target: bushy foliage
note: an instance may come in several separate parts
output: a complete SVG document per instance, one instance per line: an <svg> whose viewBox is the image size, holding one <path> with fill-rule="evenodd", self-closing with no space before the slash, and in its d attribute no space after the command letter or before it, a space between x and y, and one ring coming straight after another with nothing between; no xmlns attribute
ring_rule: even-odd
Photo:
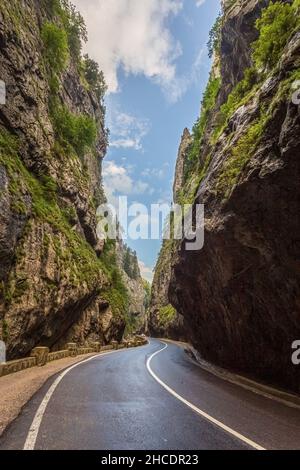
<svg viewBox="0 0 300 470"><path fill-rule="evenodd" d="M44 56L48 63L53 73L61 73L66 66L68 60L69 54L68 42L67 35L64 29L60 28L55 24L50 22L46 22L42 28L41 34L44 46Z"/></svg>
<svg viewBox="0 0 300 470"><path fill-rule="evenodd" d="M59 105L52 105L52 115L56 133L62 144L71 146L79 156L83 156L85 149L92 148L95 143L97 135L97 131L96 122L90 117L86 115L71 113L67 107Z"/></svg>
<svg viewBox="0 0 300 470"><path fill-rule="evenodd" d="M101 102L107 90L107 88L103 72L99 68L99 64L92 59L86 54L83 61L83 66L84 76L86 80L92 91L94 91Z"/></svg>
<svg viewBox="0 0 300 470"><path fill-rule="evenodd" d="M165 326L172 322L175 319L176 315L176 311L172 305L170 303L169 305L162 307L159 310L159 320L160 324Z"/></svg>
<svg viewBox="0 0 300 470"><path fill-rule="evenodd" d="M214 54L214 53L218 53L221 45L221 33L223 17L220 13L209 33L209 39L208 44L207 44L209 57L212 58Z"/></svg>
<svg viewBox="0 0 300 470"><path fill-rule="evenodd" d="M132 279L137 280L140 276L140 272L139 268L137 255L136 252L131 250L130 247L125 246L124 248L123 267L124 270L128 276Z"/></svg>
<svg viewBox="0 0 300 470"><path fill-rule="evenodd" d="M68 41L70 52L73 58L79 63L81 55L82 47L82 42L87 42L88 37L85 22L81 14L72 3L67 0L61 0L62 7L61 12L61 16L65 29L67 33Z"/></svg>
<svg viewBox="0 0 300 470"><path fill-rule="evenodd" d="M201 114L199 118L193 127L192 132L192 143L189 149L188 154L185 165L185 180L187 180L194 169L197 163L198 163L202 140L207 123L210 111L214 108L216 100L220 87L220 79L211 76L209 81L205 92L203 96Z"/></svg>
<svg viewBox="0 0 300 470"><path fill-rule="evenodd" d="M120 314L126 317L127 313L128 313L129 297L128 291L123 281L122 276L119 269L117 265L116 252L116 240L107 240L105 244L104 250L101 259L103 263L106 267L109 273L109 277L111 282L111 287L103 293L103 298L105 298L110 304L114 313L116 314Z"/></svg>
<svg viewBox="0 0 300 470"><path fill-rule="evenodd" d="M253 45L253 56L255 64L258 69L269 69L275 66L279 60L283 49L294 28L295 28L298 20L295 11L295 6L297 9L297 0L293 6L287 3L277 2L271 2L269 6L263 10L261 17L257 20L256 25L259 32L259 38Z"/></svg>
<svg viewBox="0 0 300 470"><path fill-rule="evenodd" d="M245 70L244 76L243 80L240 81L229 95L226 102L222 105L220 111L216 120L217 124L214 131L214 139L217 138L230 117L239 107L247 96L253 89L253 88L258 81L258 75L256 69L253 67Z"/></svg>
<svg viewBox="0 0 300 470"><path fill-rule="evenodd" d="M151 285L147 280L143 279L144 293L145 293L144 304L145 310L147 311L150 305L151 297Z"/></svg>
<svg viewBox="0 0 300 470"><path fill-rule="evenodd" d="M60 19L63 27L66 33L70 53L75 60L79 63L81 56L82 46L82 42L87 42L87 31L85 23L83 17L73 4L68 0L48 0L47 6L48 6L52 15Z"/></svg>
<svg viewBox="0 0 300 470"><path fill-rule="evenodd" d="M227 196L231 189L237 182L242 170L253 155L261 139L267 122L266 118L263 115L259 120L255 121L232 149L231 154L227 159L219 179L217 186L218 191L222 192Z"/></svg>

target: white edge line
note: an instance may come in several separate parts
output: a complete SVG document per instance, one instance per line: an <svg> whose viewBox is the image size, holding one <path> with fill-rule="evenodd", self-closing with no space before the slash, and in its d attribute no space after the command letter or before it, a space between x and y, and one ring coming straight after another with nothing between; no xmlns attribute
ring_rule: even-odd
<svg viewBox="0 0 300 470"><path fill-rule="evenodd" d="M59 375L53 383L48 390L41 403L35 415L30 428L24 445L23 450L28 451L34 450L36 443L40 427L48 404L51 398L57 387L66 375L75 368L92 360L101 357L121 351L110 351L112 352L102 353L98 354L87 359L77 363L68 368Z"/></svg>
<svg viewBox="0 0 300 470"><path fill-rule="evenodd" d="M153 371L151 367L151 362L153 358L169 347L166 343L162 342L164 345L164 347L153 354L148 358L147 363L147 368L152 377L165 389L172 395L188 407L201 416L212 423L238 439L242 441L253 448L257 450L264 451L266 449L232 429L206 413L185 399L160 379Z"/></svg>

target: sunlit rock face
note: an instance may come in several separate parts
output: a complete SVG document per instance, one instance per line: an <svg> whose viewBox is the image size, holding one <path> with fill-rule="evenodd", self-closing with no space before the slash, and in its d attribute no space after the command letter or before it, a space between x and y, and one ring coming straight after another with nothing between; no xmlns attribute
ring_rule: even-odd
<svg viewBox="0 0 300 470"><path fill-rule="evenodd" d="M61 27L60 18L50 10L50 2L39 2L28 0L23 2L2 0L0 6L0 76L6 85L6 105L0 105L0 287L0 334L7 344L9 358L24 356L35 346L42 345L54 348L68 340L75 340L83 344L91 340L105 341L122 338L125 326L123 317L112 313L109 305L102 297L102 292L109 288L110 281L102 268L101 259L102 246L98 241L96 233L96 206L104 200L101 185L101 163L106 151L106 137L103 108L96 94L88 88L74 59L70 57L64 70L57 74L57 85L49 75L49 69L45 64L45 49L42 37L43 24L49 22ZM57 104L65 107L73 114L88 116L96 122L97 135L92 149L83 151L79 157L57 142L50 110L55 87Z"/></svg>

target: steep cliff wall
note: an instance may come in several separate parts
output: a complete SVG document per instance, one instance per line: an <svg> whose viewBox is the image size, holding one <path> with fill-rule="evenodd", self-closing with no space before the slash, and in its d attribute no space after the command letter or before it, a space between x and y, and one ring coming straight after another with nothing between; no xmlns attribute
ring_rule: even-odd
<svg viewBox="0 0 300 470"><path fill-rule="evenodd" d="M122 337L125 326L122 301L122 283L115 282L117 266L112 263L113 255L108 246L103 253L103 245L98 242L96 231L96 207L104 198L101 183L101 162L105 154L107 142L102 101L105 89L102 75L93 62L81 56L81 41L85 39L86 31L80 15L64 2L62 7L60 1L2 0L0 6L0 77L7 85L7 100L5 105L0 105L0 279L1 287L0 310L0 332L8 347L8 357L12 358L27 354L37 344L55 348L66 340L77 340L82 343L90 339L103 341Z"/></svg>
<svg viewBox="0 0 300 470"><path fill-rule="evenodd" d="M178 340L184 340L186 337L184 318L178 313L170 303L168 294L171 277L171 270L173 253L176 248L174 242L170 240L164 240L155 269L154 277L151 290L150 306L148 313L148 326L150 334L155 337L163 337ZM181 138L178 153L174 179L173 192L173 200L177 205L181 194L181 190L184 184L184 174L185 164L189 148L192 142L192 137L188 129L185 129Z"/></svg>
<svg viewBox="0 0 300 470"><path fill-rule="evenodd" d="M292 102L293 85L300 77L300 34L299 30L300 2L273 2L258 0L225 1L225 12L214 35L215 62L202 105L202 114L193 131L193 140L185 166L185 178L181 193L182 200L205 204L205 245L201 251L185 251L185 239L178 245L172 258L172 271L169 289L169 300L189 325L190 339L205 358L216 363L299 391L300 376L298 368L291 363L292 342L300 337L300 295L299 249L300 113L298 101Z"/></svg>
<svg viewBox="0 0 300 470"><path fill-rule="evenodd" d="M123 241L119 240L117 243L117 262L122 276L123 282L127 289L128 293L128 301L126 334L141 334L145 332L146 326L146 287L145 282L142 278L138 262L137 254L130 249Z"/></svg>

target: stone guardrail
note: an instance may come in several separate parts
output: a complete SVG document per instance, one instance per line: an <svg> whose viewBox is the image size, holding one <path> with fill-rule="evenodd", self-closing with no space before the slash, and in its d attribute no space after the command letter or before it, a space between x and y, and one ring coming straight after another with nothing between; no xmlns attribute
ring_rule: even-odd
<svg viewBox="0 0 300 470"><path fill-rule="evenodd" d="M112 341L111 344L103 346L99 343L91 343L89 347L81 347L74 343L68 343L65 350L53 352L50 352L49 348L45 347L37 347L32 350L30 357L17 360L9 361L0 365L0 377L8 375L37 366L41 367L46 365L47 363L69 357L75 357L95 353L99 353L103 351L117 350L134 347L138 347L147 344L147 340L141 336L128 341L123 341L121 344L116 341Z"/></svg>

